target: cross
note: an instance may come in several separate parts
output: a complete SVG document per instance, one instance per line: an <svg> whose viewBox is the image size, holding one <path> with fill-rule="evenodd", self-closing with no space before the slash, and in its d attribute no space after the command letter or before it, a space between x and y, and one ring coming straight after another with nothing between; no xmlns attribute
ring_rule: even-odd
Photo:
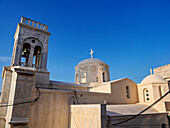
<svg viewBox="0 0 170 128"><path fill-rule="evenodd" d="M91 58L93 58L93 55L94 51L92 51L92 48L90 54L91 54Z"/></svg>
<svg viewBox="0 0 170 128"><path fill-rule="evenodd" d="M150 72L152 76L152 69L150 69Z"/></svg>

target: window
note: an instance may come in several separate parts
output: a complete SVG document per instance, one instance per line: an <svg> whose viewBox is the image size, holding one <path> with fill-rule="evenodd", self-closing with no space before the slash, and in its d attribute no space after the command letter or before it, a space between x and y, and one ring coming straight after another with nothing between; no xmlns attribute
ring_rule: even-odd
<svg viewBox="0 0 170 128"><path fill-rule="evenodd" d="M162 96L162 88L163 87L159 86L159 94L161 98Z"/></svg>
<svg viewBox="0 0 170 128"><path fill-rule="evenodd" d="M162 127L162 128L166 128L166 126L163 122Z"/></svg>
<svg viewBox="0 0 170 128"><path fill-rule="evenodd" d="M21 54L20 65L23 66L28 66L29 62L30 48L31 48L30 44L26 43L23 45L22 53Z"/></svg>
<svg viewBox="0 0 170 128"><path fill-rule="evenodd" d="M146 102L149 102L150 101L150 97L148 89L145 88L143 91L144 95L143 93L144 97L144 101Z"/></svg>
<svg viewBox="0 0 170 128"><path fill-rule="evenodd" d="M78 83L78 74L76 74L76 83Z"/></svg>
<svg viewBox="0 0 170 128"><path fill-rule="evenodd" d="M83 84L84 83L85 85L86 81L86 72L81 72L81 83Z"/></svg>
<svg viewBox="0 0 170 128"><path fill-rule="evenodd" d="M127 98L130 98L130 93L129 86L126 86L126 94Z"/></svg>
<svg viewBox="0 0 170 128"><path fill-rule="evenodd" d="M166 111L170 111L170 102L165 102L165 105Z"/></svg>
<svg viewBox="0 0 170 128"><path fill-rule="evenodd" d="M103 72L102 74L103 78L103 82L107 81L105 79L105 73Z"/></svg>

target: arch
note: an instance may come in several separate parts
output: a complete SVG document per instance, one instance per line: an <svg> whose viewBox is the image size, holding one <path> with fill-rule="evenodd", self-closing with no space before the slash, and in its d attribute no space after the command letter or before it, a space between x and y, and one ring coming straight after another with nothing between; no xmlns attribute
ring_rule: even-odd
<svg viewBox="0 0 170 128"><path fill-rule="evenodd" d="M19 61L20 66L28 66L29 62L30 53L31 47L32 46L28 43L24 43L22 47L22 51L20 57L20 63Z"/></svg>
<svg viewBox="0 0 170 128"><path fill-rule="evenodd" d="M27 40L32 39L37 40L41 45L43 48L43 44L38 38L34 37L29 37L25 38L22 42L23 43L27 42Z"/></svg>
<svg viewBox="0 0 170 128"><path fill-rule="evenodd" d="M149 90L146 88L143 89L144 102L149 102L150 101L150 97Z"/></svg>
<svg viewBox="0 0 170 128"><path fill-rule="evenodd" d="M33 61L33 67L38 68L40 68L41 62L41 47L39 46L35 46L34 48Z"/></svg>
<svg viewBox="0 0 170 128"><path fill-rule="evenodd" d="M23 48L21 49L24 49L24 45L27 44L29 44L30 50L29 58L26 62L27 63L25 64L24 64L25 62L23 62L21 60L23 59L21 57L20 61L21 61L20 63L21 66L27 66L39 69L42 67L42 63L43 59L42 61L43 57L42 56L44 52L43 43L38 39L34 37L29 37L25 38L22 42L23 45L22 46ZM23 54L22 52L21 54Z"/></svg>
<svg viewBox="0 0 170 128"><path fill-rule="evenodd" d="M129 86L126 86L126 97L129 98L130 98L130 90Z"/></svg>
<svg viewBox="0 0 170 128"><path fill-rule="evenodd" d="M165 126L164 122L161 126L161 128L166 128L166 124Z"/></svg>

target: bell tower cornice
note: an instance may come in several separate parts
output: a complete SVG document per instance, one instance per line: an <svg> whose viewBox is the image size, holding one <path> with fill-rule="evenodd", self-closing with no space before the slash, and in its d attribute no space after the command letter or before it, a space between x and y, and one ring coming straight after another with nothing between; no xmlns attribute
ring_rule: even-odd
<svg viewBox="0 0 170 128"><path fill-rule="evenodd" d="M44 33L48 35L52 35L50 34L52 33L48 32L48 25L43 24L36 21L32 20L28 18L22 17L20 23L18 23L16 31L14 38L16 39L18 37L16 37L18 34L19 27L25 27L27 29L38 31Z"/></svg>

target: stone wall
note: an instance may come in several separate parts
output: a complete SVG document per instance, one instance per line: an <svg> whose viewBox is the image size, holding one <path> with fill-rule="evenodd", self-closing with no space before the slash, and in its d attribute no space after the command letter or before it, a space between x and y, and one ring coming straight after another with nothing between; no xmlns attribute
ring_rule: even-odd
<svg viewBox="0 0 170 128"><path fill-rule="evenodd" d="M168 82L170 79L170 64L167 65L163 66L162 66L154 69L154 74L159 76L167 80Z"/></svg>

